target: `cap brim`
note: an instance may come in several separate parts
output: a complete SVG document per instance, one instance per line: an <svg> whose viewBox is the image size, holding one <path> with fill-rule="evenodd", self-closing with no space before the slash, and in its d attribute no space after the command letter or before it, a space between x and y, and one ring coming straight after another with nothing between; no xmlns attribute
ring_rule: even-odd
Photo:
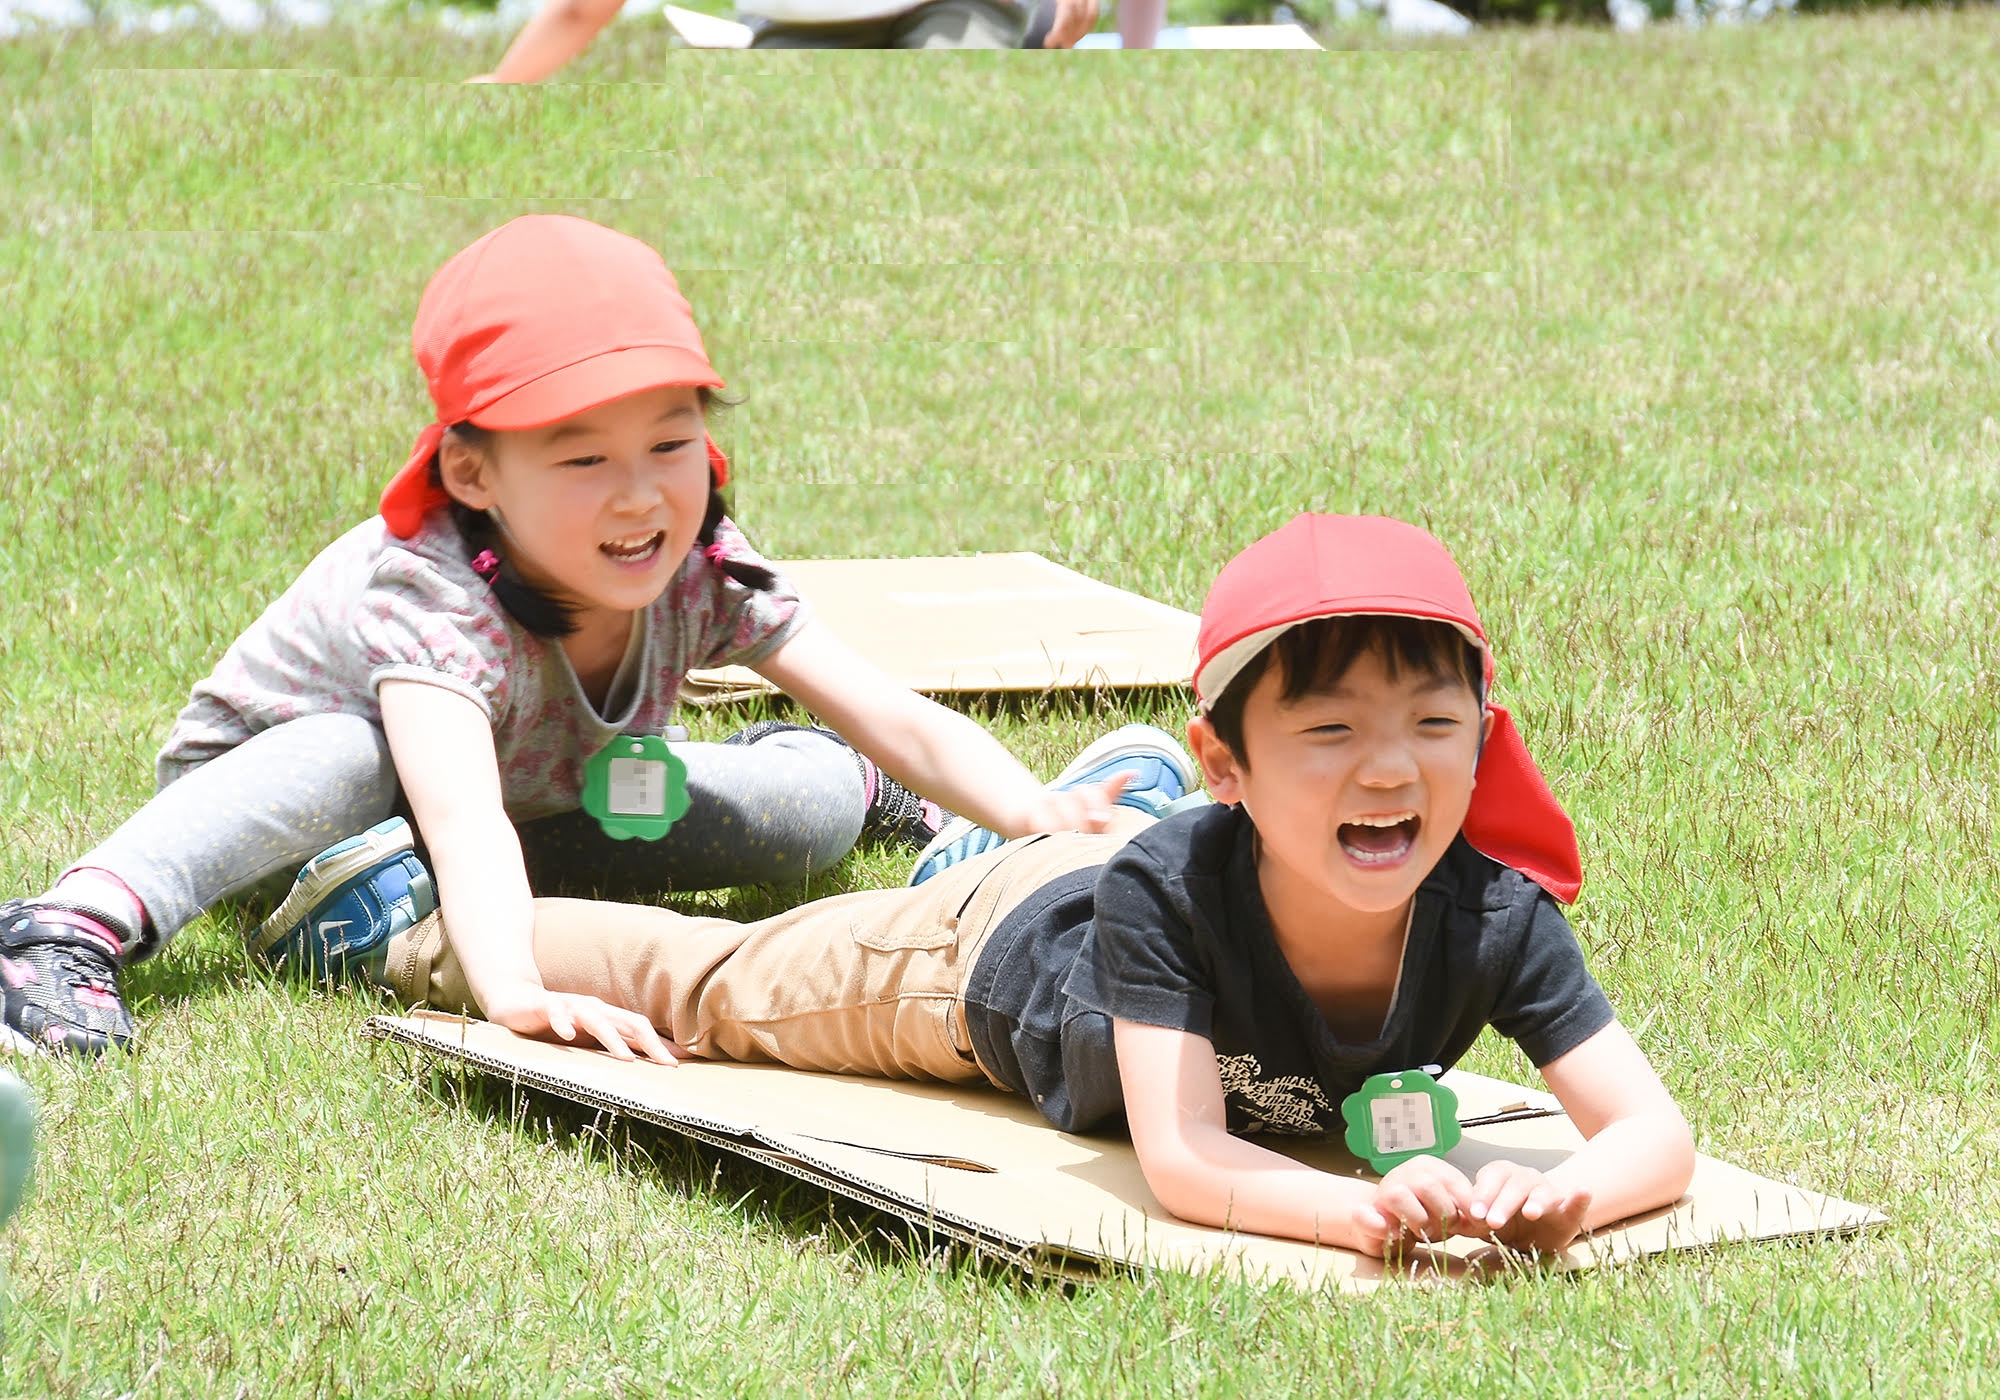
<svg viewBox="0 0 2000 1400"><path fill-rule="evenodd" d="M725 383L703 356L678 346L641 346L607 352L556 370L515 390L468 415L473 425L501 432L543 427L629 395L671 385L720 387Z"/></svg>
<svg viewBox="0 0 2000 1400"><path fill-rule="evenodd" d="M1451 626L1482 652L1486 651L1485 640L1459 619L1403 607L1366 605L1327 612L1314 612L1262 627L1225 645L1198 668L1194 679L1198 703L1205 712L1250 661L1281 634L1305 623L1332 617L1372 616L1394 616L1441 622Z"/></svg>

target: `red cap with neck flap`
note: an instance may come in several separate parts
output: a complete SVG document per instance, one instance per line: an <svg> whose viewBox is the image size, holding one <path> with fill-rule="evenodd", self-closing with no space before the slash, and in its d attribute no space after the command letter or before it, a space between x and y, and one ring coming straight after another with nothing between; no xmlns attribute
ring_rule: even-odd
<svg viewBox="0 0 2000 1400"><path fill-rule="evenodd" d="M1490 695L1495 672L1492 652L1460 572L1442 542L1418 527L1386 517L1303 514L1245 549L1227 564L1208 593L1201 612L1195 690L1205 712L1244 666L1281 633L1303 622L1334 616L1391 615L1449 623L1479 648L1484 658L1484 690ZM1575 900L1583 880L1573 824L1552 794L1504 707L1488 704L1494 723L1479 758L1472 801L1461 831L1471 845L1489 857L1516 869L1565 903Z"/></svg>
<svg viewBox="0 0 2000 1400"><path fill-rule="evenodd" d="M426 514L448 502L446 491L430 482L430 465L448 425L466 421L485 429L504 431L541 427L626 396L667 385L721 387L724 382L709 362L688 303L657 252L638 240L578 217L532 214L512 220L454 255L432 278L420 302L412 333L413 348L435 406L435 420L419 434L409 460L383 491L379 509L393 535L416 536ZM710 437L707 449L715 485L727 483L728 462Z"/></svg>

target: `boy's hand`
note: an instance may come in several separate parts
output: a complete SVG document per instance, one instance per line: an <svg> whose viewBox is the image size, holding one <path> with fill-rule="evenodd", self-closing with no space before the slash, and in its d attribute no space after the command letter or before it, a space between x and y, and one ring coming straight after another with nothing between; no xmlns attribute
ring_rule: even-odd
<svg viewBox="0 0 2000 1400"><path fill-rule="evenodd" d="M642 1055L659 1064L676 1065L680 1058L693 1058L683 1047L663 1039L644 1017L591 996L551 992L533 984L519 983L482 999L481 1008L489 1019L519 1034L578 1043L579 1032L597 1043L616 1058L631 1061Z"/></svg>
<svg viewBox="0 0 2000 1400"><path fill-rule="evenodd" d="M1559 1184L1533 1168L1504 1160L1487 1163L1472 1184L1470 1204L1471 1228L1464 1232L1483 1234L1512 1249L1528 1253L1553 1252L1569 1244L1580 1231L1593 1197L1587 1190Z"/></svg>
<svg viewBox="0 0 2000 1400"><path fill-rule="evenodd" d="M1382 1178L1371 1201L1355 1211L1354 1222L1363 1250L1385 1257L1412 1242L1437 1243L1455 1234L1483 1233L1479 1222L1471 1217L1473 1185L1458 1168L1438 1157L1418 1156L1399 1164Z"/></svg>

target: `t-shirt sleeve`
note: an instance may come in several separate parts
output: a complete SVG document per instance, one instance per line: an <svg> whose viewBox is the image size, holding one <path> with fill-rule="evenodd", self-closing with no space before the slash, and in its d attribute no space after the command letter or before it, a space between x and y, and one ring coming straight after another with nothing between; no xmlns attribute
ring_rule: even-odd
<svg viewBox="0 0 2000 1400"><path fill-rule="evenodd" d="M1168 1027L1208 1038L1212 1032L1215 991L1208 958L1202 955L1192 921L1196 916L1181 881L1171 876L1140 841L1125 845L1102 869L1096 887L1091 985L1081 998L1112 1017L1142 1024Z"/></svg>
<svg viewBox="0 0 2000 1400"><path fill-rule="evenodd" d="M1575 934L1554 901L1538 891L1530 911L1512 978L1507 982L1490 1020L1496 1030L1515 1041L1538 1069L1584 1042L1615 1019L1615 1011L1588 969Z"/></svg>
<svg viewBox="0 0 2000 1400"><path fill-rule="evenodd" d="M400 550L385 554L354 605L354 632L370 687L377 690L384 680L409 680L441 686L471 698L492 722L505 709L509 634L490 595L477 597L420 557Z"/></svg>
<svg viewBox="0 0 2000 1400"><path fill-rule="evenodd" d="M748 587L726 574L697 549L700 566L691 581L702 593L698 603L691 599L677 605L681 614L698 613L702 622L685 664L690 668L709 668L736 664L751 665L775 652L807 622L810 612L791 581L777 571L755 551L734 523L725 518L717 526L715 541L723 558L765 568L775 575L770 589Z"/></svg>

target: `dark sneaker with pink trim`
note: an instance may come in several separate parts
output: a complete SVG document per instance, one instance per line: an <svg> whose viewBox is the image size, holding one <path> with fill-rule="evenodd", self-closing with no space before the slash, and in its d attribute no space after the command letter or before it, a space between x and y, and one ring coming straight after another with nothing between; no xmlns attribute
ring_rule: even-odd
<svg viewBox="0 0 2000 1400"><path fill-rule="evenodd" d="M0 1044L17 1052L36 1053L55 1051L94 1055L113 1047L129 1049L135 1032L132 1020L120 998L117 982L121 950L106 938L62 919L60 909L46 901L32 902L16 899L0 904Z"/></svg>
<svg viewBox="0 0 2000 1400"><path fill-rule="evenodd" d="M864 790L864 823L857 842L920 850L933 840L953 815L934 802L903 786L831 729L776 720L756 721L720 742L728 746L752 745L773 735L788 732L815 732L849 749L860 768Z"/></svg>

